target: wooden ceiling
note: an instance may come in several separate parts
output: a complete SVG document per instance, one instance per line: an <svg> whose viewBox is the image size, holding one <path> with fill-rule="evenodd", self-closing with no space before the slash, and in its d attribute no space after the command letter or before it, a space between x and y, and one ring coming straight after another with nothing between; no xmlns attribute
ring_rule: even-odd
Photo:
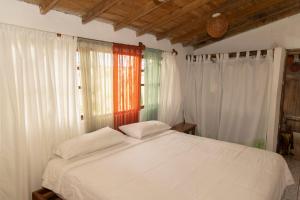
<svg viewBox="0 0 300 200"><path fill-rule="evenodd" d="M198 48L237 34L266 24L298 13L300 12L300 0L162 0L67 0L22 0L26 2L39 5L41 14L47 14L51 9L78 16L82 18L82 23L85 24L93 20L98 20L107 22L113 24L116 32L125 27L135 29L138 37L146 33L154 34L158 40L168 38L173 43L181 43L185 46L191 46ZM206 31L206 24L211 15L217 12L224 13L229 21L229 29L223 38L218 39L214 39L209 36Z"/></svg>

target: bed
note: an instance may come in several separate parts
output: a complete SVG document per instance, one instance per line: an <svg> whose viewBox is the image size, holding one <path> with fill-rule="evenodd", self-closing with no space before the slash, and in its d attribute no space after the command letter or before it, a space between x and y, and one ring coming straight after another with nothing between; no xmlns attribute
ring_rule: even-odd
<svg viewBox="0 0 300 200"><path fill-rule="evenodd" d="M127 137L126 142L112 147L68 160L56 157L49 162L43 177L43 187L50 189L63 198L69 200L221 200L280 200L286 186L294 183L292 176L284 159L278 154L254 148L181 133L173 130L169 130L143 140L138 140Z"/></svg>

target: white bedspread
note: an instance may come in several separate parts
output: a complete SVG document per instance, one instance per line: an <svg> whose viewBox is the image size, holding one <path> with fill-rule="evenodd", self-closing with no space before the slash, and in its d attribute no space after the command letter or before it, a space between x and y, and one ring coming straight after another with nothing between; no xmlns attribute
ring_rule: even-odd
<svg viewBox="0 0 300 200"><path fill-rule="evenodd" d="M51 160L48 165L43 178L43 186L52 190L68 200L280 200L286 186L293 183L293 179L285 161L280 155L266 151L230 143L184 134L174 131L168 131L163 134L141 142L119 145L112 148L68 161L58 158Z"/></svg>

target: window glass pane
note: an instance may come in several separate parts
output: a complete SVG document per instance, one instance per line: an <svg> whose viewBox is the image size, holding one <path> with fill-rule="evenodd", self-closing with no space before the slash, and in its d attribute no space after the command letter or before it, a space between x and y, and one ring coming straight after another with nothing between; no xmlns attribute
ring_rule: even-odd
<svg viewBox="0 0 300 200"><path fill-rule="evenodd" d="M141 106L145 105L144 104L144 86L141 86Z"/></svg>
<svg viewBox="0 0 300 200"><path fill-rule="evenodd" d="M76 53L76 66L79 66L80 64L80 54L78 50Z"/></svg>
<svg viewBox="0 0 300 200"><path fill-rule="evenodd" d="M145 78L144 74L146 73L142 72L141 75L141 84L145 84Z"/></svg>
<svg viewBox="0 0 300 200"><path fill-rule="evenodd" d="M145 59L142 59L141 68L143 71L145 68Z"/></svg>

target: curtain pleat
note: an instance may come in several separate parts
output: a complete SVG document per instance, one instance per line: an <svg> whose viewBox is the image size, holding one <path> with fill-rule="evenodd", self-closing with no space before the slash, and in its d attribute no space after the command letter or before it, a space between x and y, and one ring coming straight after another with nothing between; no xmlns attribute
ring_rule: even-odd
<svg viewBox="0 0 300 200"><path fill-rule="evenodd" d="M0 85L1 95L0 106L1 110L0 121L0 199L21 200L27 200L31 199L31 192L41 187L42 175L44 169L53 152L56 145L65 140L79 134L80 115L79 114L77 97L78 91L76 87L76 69L75 62L76 56L77 38L64 36L58 37L54 34L0 24Z"/></svg>
<svg viewBox="0 0 300 200"><path fill-rule="evenodd" d="M168 124L171 126L175 125L177 123L182 122L182 102L181 87L180 76L178 67L176 63L175 56L165 51L162 55L161 69L160 84L160 89L159 96L160 94L158 113L158 120L159 120Z"/></svg>
<svg viewBox="0 0 300 200"><path fill-rule="evenodd" d="M140 101L140 94L141 72L141 68L142 50L140 47L120 44L113 44L113 86L114 94L113 92L114 106L114 127L116 130L120 126L126 124L137 122L139 121Z"/></svg>
<svg viewBox="0 0 300 200"><path fill-rule="evenodd" d="M195 123L197 124L197 134L201 133L201 136L212 138L217 138L219 129L219 122L221 99L221 74L220 61L221 63L219 56L213 63L209 56L197 56L195 62L188 61L186 68L185 81L185 88L183 97L184 99L184 114L186 122Z"/></svg>

